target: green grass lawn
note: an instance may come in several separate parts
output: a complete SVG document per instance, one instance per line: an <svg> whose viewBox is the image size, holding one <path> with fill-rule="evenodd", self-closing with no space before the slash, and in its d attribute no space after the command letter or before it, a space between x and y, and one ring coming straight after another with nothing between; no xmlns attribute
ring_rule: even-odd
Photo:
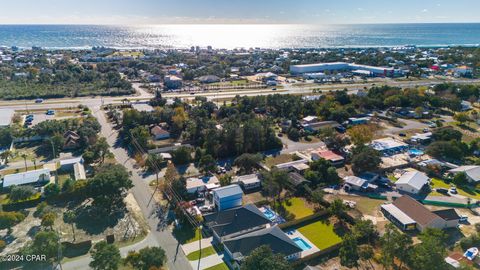
<svg viewBox="0 0 480 270"><path fill-rule="evenodd" d="M30 166L29 168L28 166L26 171L25 168L26 167L23 167L15 169L8 169L2 170L0 171L0 175L3 176L11 174L21 173L22 172L35 170L35 168L34 166ZM41 169L42 168L41 166L37 166L37 169Z"/></svg>
<svg viewBox="0 0 480 270"><path fill-rule="evenodd" d="M320 220L298 228L295 228L306 237L316 246L321 250L325 249L341 242L341 238L335 233L333 228L333 224L327 224L324 220Z"/></svg>
<svg viewBox="0 0 480 270"><path fill-rule="evenodd" d="M72 174L74 173L58 173L58 182L57 184L61 186L63 185L66 180L71 179L75 179L74 175Z"/></svg>
<svg viewBox="0 0 480 270"><path fill-rule="evenodd" d="M205 270L229 270L228 266L224 263L222 263L217 265L204 269Z"/></svg>
<svg viewBox="0 0 480 270"><path fill-rule="evenodd" d="M190 261L194 261L214 254L217 253L213 246L209 246L209 247L198 250L191 253L187 255L187 257ZM201 255L200 253L201 250Z"/></svg>
<svg viewBox="0 0 480 270"><path fill-rule="evenodd" d="M293 161L292 155L288 154L281 154L275 157L270 156L265 159L265 165L270 168L278 164L289 162Z"/></svg>
<svg viewBox="0 0 480 270"><path fill-rule="evenodd" d="M300 219L311 215L315 213L314 212L312 208L310 208L303 199L298 197L294 197L287 200L284 200L282 203L283 206L287 211L295 216L295 219Z"/></svg>
<svg viewBox="0 0 480 270"><path fill-rule="evenodd" d="M440 188L450 189L450 184L443 181L443 180L436 178L432 178L431 183L433 184L431 185L433 191L428 195L435 196L446 196L433 190L433 189ZM474 188L462 187L458 187L457 185L457 188L458 194L464 196L479 200L480 200L480 193L476 192Z"/></svg>
<svg viewBox="0 0 480 270"><path fill-rule="evenodd" d="M190 243L196 241L198 241L200 236L200 231L197 227L197 229L192 228L192 227L187 225L183 225L180 229L176 228L173 230L173 234L175 237L180 243L181 244L185 244Z"/></svg>

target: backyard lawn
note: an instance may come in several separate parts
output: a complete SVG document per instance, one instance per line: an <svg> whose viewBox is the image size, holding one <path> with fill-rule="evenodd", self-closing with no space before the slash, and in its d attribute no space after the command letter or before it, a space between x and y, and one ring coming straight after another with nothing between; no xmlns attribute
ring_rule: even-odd
<svg viewBox="0 0 480 270"><path fill-rule="evenodd" d="M278 164L289 162L293 161L292 155L288 154L282 154L278 155L276 157L270 156L265 159L265 165L270 168Z"/></svg>
<svg viewBox="0 0 480 270"><path fill-rule="evenodd" d="M300 219L311 215L315 213L314 212L313 210L303 199L298 197L294 197L289 199L282 202L283 207L291 214L295 216L295 219Z"/></svg>
<svg viewBox="0 0 480 270"><path fill-rule="evenodd" d="M229 270L228 266L224 263L222 263L217 265L204 269L205 270Z"/></svg>
<svg viewBox="0 0 480 270"><path fill-rule="evenodd" d="M197 260L201 258L207 257L209 256L217 253L213 246L209 246L209 247L198 250L191 253L187 255L188 260L193 261ZM201 250L201 255L200 253Z"/></svg>
<svg viewBox="0 0 480 270"><path fill-rule="evenodd" d="M441 188L450 189L450 184L443 181L443 180L436 178L432 178L431 182L432 192L428 195L433 196L446 196L443 194L439 193L432 189ZM480 200L480 193L476 192L473 188L471 190L467 187L461 187L457 186L457 188L458 194L464 196L479 200Z"/></svg>
<svg viewBox="0 0 480 270"><path fill-rule="evenodd" d="M325 249L341 242L341 238L334 231L333 224L329 224L324 220L320 220L298 228L295 228L306 237L316 246L321 250Z"/></svg>

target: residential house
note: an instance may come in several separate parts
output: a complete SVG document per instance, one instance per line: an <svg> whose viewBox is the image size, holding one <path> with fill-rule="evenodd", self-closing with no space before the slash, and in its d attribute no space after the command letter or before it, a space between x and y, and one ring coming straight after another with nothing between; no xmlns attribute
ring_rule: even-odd
<svg viewBox="0 0 480 270"><path fill-rule="evenodd" d="M296 171L300 173L301 173L307 169L309 168L308 163L309 161L306 159L299 159L301 160L297 160L289 162L278 164L274 166L278 169L279 169L287 171Z"/></svg>
<svg viewBox="0 0 480 270"><path fill-rule="evenodd" d="M188 193L192 194L198 192L202 192L207 190L211 190L215 188L220 187L220 183L218 179L215 175L210 176L196 177L187 178L186 182L186 189Z"/></svg>
<svg viewBox="0 0 480 270"><path fill-rule="evenodd" d="M73 158L59 161L60 165L59 171L67 172L72 171L75 179L73 180L82 180L86 179L86 173L84 165L83 166L84 161L82 157L75 157L77 158Z"/></svg>
<svg viewBox="0 0 480 270"><path fill-rule="evenodd" d="M411 197L407 195L405 195L388 204L382 204L381 209L382 213L393 223L403 230L407 231L417 229L421 232L427 228L435 228L440 229L453 228L457 226L460 218L453 208L449 210L431 211L422 204Z"/></svg>
<svg viewBox="0 0 480 270"><path fill-rule="evenodd" d="M318 149L313 151L309 154L311 155L311 159L315 161L320 159L324 159L328 161L334 166L342 166L344 163L345 159L341 156L337 154L330 150Z"/></svg>
<svg viewBox="0 0 480 270"><path fill-rule="evenodd" d="M213 75L207 75L196 78L196 80L202 83L206 84L219 82L220 80L221 79L217 76Z"/></svg>
<svg viewBox="0 0 480 270"><path fill-rule="evenodd" d="M233 260L237 267L241 264L244 259L255 249L260 246L267 246L276 254L280 254L288 261L299 259L301 255L302 249L277 226L271 227L255 231L229 239L223 242L224 245L226 258Z"/></svg>
<svg viewBox="0 0 480 270"><path fill-rule="evenodd" d="M372 141L370 145L374 149L380 152L384 155L391 155L397 153L402 152L408 149L408 144L405 143L401 141L392 138L386 137L388 138L383 138L375 140Z"/></svg>
<svg viewBox="0 0 480 270"><path fill-rule="evenodd" d="M243 204L243 192L239 185L233 184L228 186L217 188L213 190L213 201L215 206L217 207L218 211L220 211L240 206Z"/></svg>
<svg viewBox="0 0 480 270"><path fill-rule="evenodd" d="M170 134L168 131L157 125L150 130L150 132L155 140L162 140L170 138Z"/></svg>
<svg viewBox="0 0 480 270"><path fill-rule="evenodd" d="M304 130L314 133L312 132L317 132L323 129L328 128L332 128L336 129L340 127L340 125L338 122L334 121L319 121L321 122L316 122L306 123L301 126L305 129Z"/></svg>
<svg viewBox="0 0 480 270"><path fill-rule="evenodd" d="M308 185L310 182L297 172L290 172L288 175L288 182L291 188L297 190L302 190L304 185Z"/></svg>
<svg viewBox="0 0 480 270"><path fill-rule="evenodd" d="M80 139L81 137L75 132L70 130L66 132L63 134L64 142L63 149L67 149L69 150L78 148L80 145Z"/></svg>
<svg viewBox="0 0 480 270"><path fill-rule="evenodd" d="M220 243L226 240L251 232L263 229L270 227L271 222L254 204L248 204L246 205L217 212L210 214L204 215L205 225L212 231L214 242Z"/></svg>
<svg viewBox="0 0 480 270"><path fill-rule="evenodd" d="M181 88L183 83L182 79L174 75L169 75L164 77L164 82L165 86L169 89L176 89Z"/></svg>
<svg viewBox="0 0 480 270"><path fill-rule="evenodd" d="M398 190L413 194L418 194L422 192L429 185L430 179L425 173L412 169L405 172L395 183L395 185Z"/></svg>
<svg viewBox="0 0 480 270"><path fill-rule="evenodd" d="M258 175L256 174L248 174L250 175L235 176L232 182L232 183L236 183L238 184L246 191L254 190L260 187L261 187L261 181Z"/></svg>
<svg viewBox="0 0 480 270"><path fill-rule="evenodd" d="M370 117L353 117L348 119L348 124L353 125L357 125L368 124L371 119Z"/></svg>
<svg viewBox="0 0 480 270"><path fill-rule="evenodd" d="M459 173L462 172L466 174L468 180L473 183L477 183L480 182L480 166L472 165L468 165L466 166L462 166L449 170L449 174L454 175Z"/></svg>
<svg viewBox="0 0 480 270"><path fill-rule="evenodd" d="M8 188L14 185L19 186L27 185L36 186L42 186L49 183L51 175L49 169L41 169L19 173L6 175L3 180L3 188Z"/></svg>

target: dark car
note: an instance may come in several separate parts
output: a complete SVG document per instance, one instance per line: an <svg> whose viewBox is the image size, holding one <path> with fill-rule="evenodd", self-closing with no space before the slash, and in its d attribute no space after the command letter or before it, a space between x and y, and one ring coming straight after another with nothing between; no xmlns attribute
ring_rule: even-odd
<svg viewBox="0 0 480 270"><path fill-rule="evenodd" d="M405 137L408 136L404 133L400 133L399 136L401 137Z"/></svg>
<svg viewBox="0 0 480 270"><path fill-rule="evenodd" d="M436 190L437 192L445 195L449 195L448 189L442 188L437 188Z"/></svg>

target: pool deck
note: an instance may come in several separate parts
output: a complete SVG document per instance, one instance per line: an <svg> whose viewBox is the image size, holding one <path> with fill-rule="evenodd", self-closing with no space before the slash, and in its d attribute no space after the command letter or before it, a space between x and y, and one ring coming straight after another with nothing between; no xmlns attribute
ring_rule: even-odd
<svg viewBox="0 0 480 270"><path fill-rule="evenodd" d="M285 232L287 236L291 239L300 238L302 239L312 247L311 249L307 250L301 252L301 258L312 254L316 252L320 251L320 249L314 245L311 241L309 241L307 237L306 237L297 230L295 230L291 235L286 232Z"/></svg>

